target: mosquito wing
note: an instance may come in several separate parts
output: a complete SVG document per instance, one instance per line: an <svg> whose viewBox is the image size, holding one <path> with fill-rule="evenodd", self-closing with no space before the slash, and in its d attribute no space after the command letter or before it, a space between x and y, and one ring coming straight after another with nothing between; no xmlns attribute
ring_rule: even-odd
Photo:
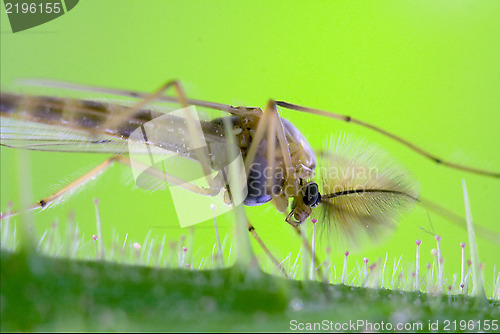
<svg viewBox="0 0 500 334"><path fill-rule="evenodd" d="M40 151L79 152L114 154L134 153L139 154L148 154L149 150L139 150L130 153L130 142L134 141L138 144L143 144L153 148L172 151L196 159L189 152L181 132L186 128L185 120L165 112L160 112L156 110L139 110L121 126L115 129L103 128L102 125L110 118L130 107L122 104L96 101L19 95L1 92L0 101L0 145L8 147ZM212 122L200 121L204 138L207 143L225 143L224 132L223 128ZM153 126L148 127L147 136L131 136L133 132L146 126L149 121Z"/></svg>
<svg viewBox="0 0 500 334"><path fill-rule="evenodd" d="M2 117L1 124L0 145L8 147L31 150L40 151L77 152L102 153L112 153L117 154L126 153L127 149L127 142L119 138L103 135L95 136L85 132L53 125L33 122L28 122L20 120Z"/></svg>

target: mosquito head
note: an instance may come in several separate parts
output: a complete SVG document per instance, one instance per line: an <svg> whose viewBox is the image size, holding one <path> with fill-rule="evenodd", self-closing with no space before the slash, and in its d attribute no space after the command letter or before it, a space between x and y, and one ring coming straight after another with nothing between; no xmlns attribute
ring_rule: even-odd
<svg viewBox="0 0 500 334"><path fill-rule="evenodd" d="M303 188L303 200L304 204L311 207L315 207L320 203L321 199L321 195L319 192L319 188L316 182L311 182L306 184Z"/></svg>
<svg viewBox="0 0 500 334"><path fill-rule="evenodd" d="M321 195L319 192L319 187L317 183L313 182L308 182L301 186L298 193L293 198L291 209L289 214L286 219L287 222L293 226L298 226L304 222L312 213L312 208L316 207L321 201Z"/></svg>

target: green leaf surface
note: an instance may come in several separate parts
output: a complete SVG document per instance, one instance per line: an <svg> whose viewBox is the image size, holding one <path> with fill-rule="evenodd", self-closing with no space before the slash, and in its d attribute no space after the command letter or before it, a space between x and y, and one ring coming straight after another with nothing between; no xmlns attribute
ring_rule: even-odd
<svg viewBox="0 0 500 334"><path fill-rule="evenodd" d="M362 331L383 321L386 326L395 326L399 323L413 324L421 322L423 331L428 330L429 324L438 322L441 330L447 321L457 320L457 331L461 320L475 320L475 331L479 330L477 320L500 319L500 307L497 301L491 301L485 306L475 305L473 298L461 296L443 296L433 297L427 294L353 287L308 281L287 280L262 273L251 272L241 267L202 271L178 269L161 269L104 262L67 260L26 253L15 253L1 251L1 331L8 331L232 331L289 331L293 329L307 329L317 323L315 329L333 329L337 326L348 326L347 331Z"/></svg>

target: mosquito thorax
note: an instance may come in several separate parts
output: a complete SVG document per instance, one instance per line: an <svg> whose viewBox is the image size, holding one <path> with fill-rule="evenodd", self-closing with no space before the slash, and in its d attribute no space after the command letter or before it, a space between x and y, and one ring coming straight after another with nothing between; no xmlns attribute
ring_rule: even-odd
<svg viewBox="0 0 500 334"><path fill-rule="evenodd" d="M298 221L302 222L311 214L311 208L319 203L320 198L317 184L313 182L303 184L301 180L313 179L316 160L312 149L305 138L295 126L285 119L280 118L285 133L291 160L291 169L287 171L279 143L277 137L275 144L275 161L268 161L268 151L269 139L262 140L252 163L248 164L247 195L244 201L244 205L255 206L265 204L274 198L283 197L292 198L296 208L293 214ZM224 129L228 123L232 126L231 131L235 136L236 142L245 160L261 117L250 115L245 116L234 116L214 119L210 122Z"/></svg>
<svg viewBox="0 0 500 334"><path fill-rule="evenodd" d="M224 130L223 133L225 133L226 120L229 120L229 124L231 124L232 128L230 132L235 136L236 142L243 154L245 155L246 151L250 145L252 140L253 133L257 127L258 121L258 117L252 116L230 116L218 118L211 120L211 123L216 124Z"/></svg>

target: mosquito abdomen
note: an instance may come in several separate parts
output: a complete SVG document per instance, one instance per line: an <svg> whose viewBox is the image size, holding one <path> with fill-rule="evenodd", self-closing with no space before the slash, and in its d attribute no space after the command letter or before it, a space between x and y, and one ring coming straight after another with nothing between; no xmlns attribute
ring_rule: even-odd
<svg viewBox="0 0 500 334"><path fill-rule="evenodd" d="M20 96L12 94L2 93L1 92L0 99L0 112L3 114L10 114L15 112L16 108L19 103Z"/></svg>
<svg viewBox="0 0 500 334"><path fill-rule="evenodd" d="M115 114L131 107L121 105L97 101L63 98L21 95L2 92L0 98L0 111L2 116L13 118L25 121L67 127L93 133L102 133L110 135L116 135L127 139L133 131L140 126L158 116L159 113L148 110L138 110L132 117L128 119L120 126L116 128L103 128L105 122Z"/></svg>

